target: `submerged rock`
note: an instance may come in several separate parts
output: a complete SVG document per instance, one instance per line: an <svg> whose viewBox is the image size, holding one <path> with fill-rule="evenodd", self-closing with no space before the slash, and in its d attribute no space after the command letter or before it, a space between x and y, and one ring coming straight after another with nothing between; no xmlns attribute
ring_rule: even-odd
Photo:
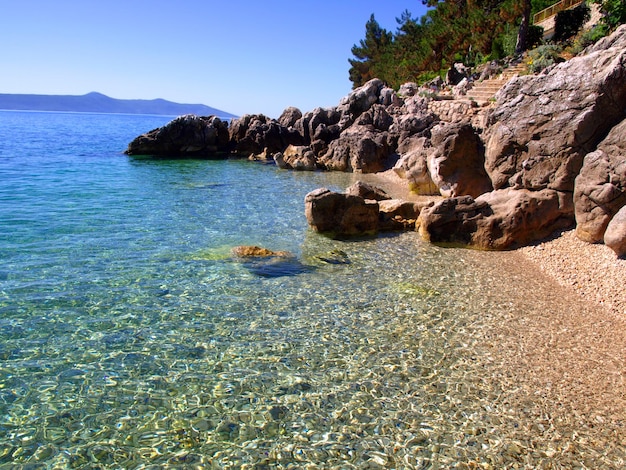
<svg viewBox="0 0 626 470"><path fill-rule="evenodd" d="M242 245L242 246L233 247L232 252L234 256L245 258L256 258L279 257L293 257L294 255L287 251L273 251L263 247Z"/></svg>
<svg viewBox="0 0 626 470"><path fill-rule="evenodd" d="M257 276L270 278L288 276L292 276L311 271L314 267L304 264L291 253L287 251L274 251L258 246L237 246L232 249L232 253L241 262L244 267Z"/></svg>

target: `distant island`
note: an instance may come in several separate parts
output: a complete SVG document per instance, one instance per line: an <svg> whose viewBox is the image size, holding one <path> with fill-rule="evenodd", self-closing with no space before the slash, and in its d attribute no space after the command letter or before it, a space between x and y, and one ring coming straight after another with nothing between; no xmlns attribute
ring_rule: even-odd
<svg viewBox="0 0 626 470"><path fill-rule="evenodd" d="M97 92L92 92L85 95L48 95L26 94L0 94L0 110L9 110L47 111L70 112L133 114L145 114L177 116L187 114L195 114L201 116L215 115L227 119L238 117L227 112L201 104L183 104L171 102L163 99L143 100L133 100L115 99Z"/></svg>

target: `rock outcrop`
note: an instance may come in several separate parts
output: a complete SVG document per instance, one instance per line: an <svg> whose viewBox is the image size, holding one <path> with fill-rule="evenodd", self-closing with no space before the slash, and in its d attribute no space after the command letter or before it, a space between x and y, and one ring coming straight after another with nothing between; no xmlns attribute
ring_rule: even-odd
<svg viewBox="0 0 626 470"><path fill-rule="evenodd" d="M355 196L342 193L337 193L325 188L319 188L307 194L305 198L305 215L310 226L316 231L340 237L363 235L372 235L378 233L378 218L379 206L376 200L367 200L359 196Z"/></svg>
<svg viewBox="0 0 626 470"><path fill-rule="evenodd" d="M423 238L435 243L454 243L465 244L484 249L502 250L516 248L547 236L556 230L571 226L571 214L573 210L570 199L555 190L547 189L536 191L521 189L506 188L485 193L475 199L470 196L463 196L446 199L422 210L417 223L418 229Z"/></svg>
<svg viewBox="0 0 626 470"><path fill-rule="evenodd" d="M578 237L583 240L592 243L603 241L605 230L613 217L626 203L626 119L609 133L596 150L585 156L583 166L575 181L574 201L577 226L576 231Z"/></svg>
<svg viewBox="0 0 626 470"><path fill-rule="evenodd" d="M365 183L357 182L342 193L333 192L326 188L320 188L309 193L305 198L305 214L311 227L316 231L338 237L345 237L371 235L381 232L408 230L413 230L421 209L426 205L414 202L392 199L381 189Z"/></svg>
<svg viewBox="0 0 626 470"><path fill-rule="evenodd" d="M590 53L556 65L546 74L514 77L496 96L497 102L496 107L489 120L486 135L486 168L495 189L510 187L537 190L548 188L560 191L573 191L575 179L582 166L584 156L593 151L613 127L624 119L626 98L626 47L611 47L604 49L595 49ZM626 30L622 27L618 34L626 35Z"/></svg>
<svg viewBox="0 0 626 470"><path fill-rule="evenodd" d="M468 123L437 124L432 130L431 145L432 151L428 153L427 164L432 180L438 187L442 196L451 197L467 195L475 197L492 190L492 184L484 168L485 161L483 143L473 127Z"/></svg>
<svg viewBox="0 0 626 470"><path fill-rule="evenodd" d="M626 24L579 56L554 66L537 75L515 76L496 94L497 102L479 105L472 100L435 96L441 81L423 89L409 82L395 92L377 78L352 91L333 108L317 108L304 114L296 108L287 108L277 120L261 115L246 115L227 124L218 119L184 116L133 141L126 153L138 154L198 156L235 155L275 162L280 168L309 171L318 169L366 173L377 172L391 168L418 194L437 194L450 198L422 211L416 224L423 236L433 241L461 242L483 248L505 249L526 244L577 222L577 236L589 242L615 241L617 231L606 234L607 227L626 203L626 143ZM306 196L307 219L316 230L351 235L414 226L411 204L384 202L359 195L319 189ZM467 79L461 67L455 66L448 79L451 84Z"/></svg>
<svg viewBox="0 0 626 470"><path fill-rule="evenodd" d="M230 142L230 148L231 152L248 157L251 155L255 155L263 153L271 154L282 151L290 145L302 145L303 141L302 137L295 129L286 127L275 120L261 114L257 115L245 115L238 119L233 120L229 128Z"/></svg>
<svg viewBox="0 0 626 470"><path fill-rule="evenodd" d="M229 138L228 123L215 116L209 117L201 117L193 115L184 115L173 120L164 126L137 137L128 146L125 154L132 155L175 156L192 157L215 157L229 153Z"/></svg>

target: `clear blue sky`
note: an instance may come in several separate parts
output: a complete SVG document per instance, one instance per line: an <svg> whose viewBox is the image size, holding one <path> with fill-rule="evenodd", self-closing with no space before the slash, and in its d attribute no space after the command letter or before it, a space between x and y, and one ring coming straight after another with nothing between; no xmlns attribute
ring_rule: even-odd
<svg viewBox="0 0 626 470"><path fill-rule="evenodd" d="M395 33L397 26L396 19L406 8L417 18L427 11L420 0L316 0L309 2L278 0L99 0L0 0L0 93L66 94L79 95L95 91L120 99L149 99L160 98L183 103L201 103L236 114L263 113L276 118L286 106L297 106L303 111L336 105L351 89L348 73L351 47L365 37L365 24L373 12L382 27Z"/></svg>

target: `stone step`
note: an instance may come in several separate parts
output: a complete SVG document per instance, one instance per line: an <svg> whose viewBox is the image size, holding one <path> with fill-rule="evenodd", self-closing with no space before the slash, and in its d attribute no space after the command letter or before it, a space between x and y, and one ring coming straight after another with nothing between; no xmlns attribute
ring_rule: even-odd
<svg viewBox="0 0 626 470"><path fill-rule="evenodd" d="M526 64L520 63L505 69L498 77L489 79L475 84L472 89L468 91L468 95L476 100L487 101L494 97L497 92L512 78L515 76L526 72Z"/></svg>

